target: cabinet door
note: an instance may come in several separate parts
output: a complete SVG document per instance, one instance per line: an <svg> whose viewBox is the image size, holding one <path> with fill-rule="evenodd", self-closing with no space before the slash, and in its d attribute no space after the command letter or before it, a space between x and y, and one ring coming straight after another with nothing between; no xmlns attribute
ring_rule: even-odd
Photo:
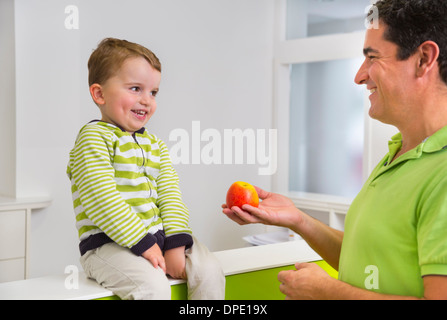
<svg viewBox="0 0 447 320"><path fill-rule="evenodd" d="M0 282L4 282L20 280L24 280L25 278L25 260L24 258L20 258L18 259L4 260L0 260Z"/></svg>
<svg viewBox="0 0 447 320"><path fill-rule="evenodd" d="M0 212L0 260L12 259L17 258L21 258L25 257L26 229L26 210L18 210L16 211L10 211Z"/></svg>

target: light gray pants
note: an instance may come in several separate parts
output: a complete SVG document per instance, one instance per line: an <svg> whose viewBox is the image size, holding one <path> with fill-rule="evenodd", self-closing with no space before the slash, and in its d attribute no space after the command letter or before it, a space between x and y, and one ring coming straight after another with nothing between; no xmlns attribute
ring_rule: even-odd
<svg viewBox="0 0 447 320"><path fill-rule="evenodd" d="M104 287L110 290L122 299L127 300L133 299L140 300L156 299L161 300L171 299L171 288L167 277L160 268L154 268L150 262L141 256L137 256L128 249L120 246L113 242L87 252L79 259L88 277L94 279ZM218 261L212 253L194 237L194 243L192 247L185 251L188 294L188 299L193 300L204 299L208 300L225 299L225 277Z"/></svg>

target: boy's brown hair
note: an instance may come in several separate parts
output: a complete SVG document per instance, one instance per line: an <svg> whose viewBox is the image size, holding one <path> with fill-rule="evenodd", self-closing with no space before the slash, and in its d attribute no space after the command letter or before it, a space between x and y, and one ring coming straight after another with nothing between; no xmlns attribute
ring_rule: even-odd
<svg viewBox="0 0 447 320"><path fill-rule="evenodd" d="M88 62L88 66L89 74L88 78L89 86L95 83L102 85L119 70L126 59L134 57L142 57L147 60L150 65L159 72L161 72L161 64L159 60L153 52L141 45L124 40L112 38L106 38L100 42L96 50L91 55Z"/></svg>

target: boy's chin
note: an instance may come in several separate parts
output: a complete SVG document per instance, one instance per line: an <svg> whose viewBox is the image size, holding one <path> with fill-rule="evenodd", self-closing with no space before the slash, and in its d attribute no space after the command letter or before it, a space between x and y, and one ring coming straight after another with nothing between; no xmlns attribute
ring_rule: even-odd
<svg viewBox="0 0 447 320"><path fill-rule="evenodd" d="M136 132L137 131L144 127L146 126L144 125L146 125L148 121L145 121L135 125L130 126L127 128L125 128L126 131L130 133Z"/></svg>

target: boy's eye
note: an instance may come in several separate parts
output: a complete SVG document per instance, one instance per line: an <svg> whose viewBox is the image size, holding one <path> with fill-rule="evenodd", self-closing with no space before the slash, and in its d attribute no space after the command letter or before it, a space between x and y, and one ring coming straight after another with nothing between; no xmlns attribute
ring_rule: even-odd
<svg viewBox="0 0 447 320"><path fill-rule="evenodd" d="M157 96L158 92L156 89L155 91L151 91L151 95L155 97Z"/></svg>
<svg viewBox="0 0 447 320"><path fill-rule="evenodd" d="M134 86L135 87L131 87L130 90L135 92L139 92L140 91L140 87Z"/></svg>

